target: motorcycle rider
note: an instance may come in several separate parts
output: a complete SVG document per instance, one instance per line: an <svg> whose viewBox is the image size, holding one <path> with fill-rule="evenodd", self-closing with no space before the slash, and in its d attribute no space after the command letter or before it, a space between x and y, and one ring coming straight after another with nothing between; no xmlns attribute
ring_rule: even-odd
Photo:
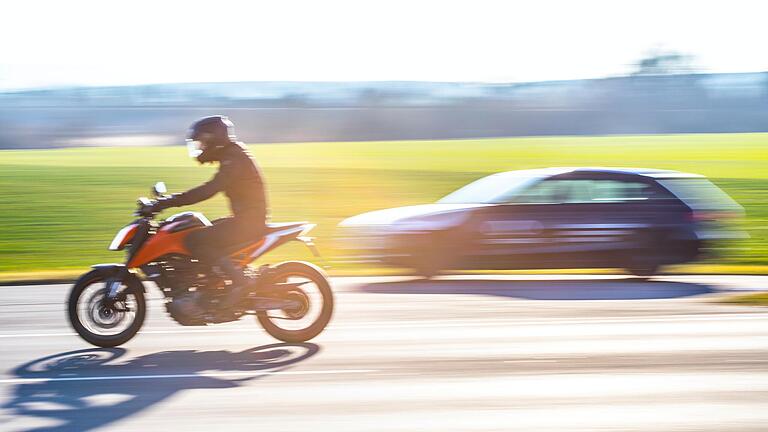
<svg viewBox="0 0 768 432"><path fill-rule="evenodd" d="M208 199L222 191L228 198L232 216L214 221L214 225L194 231L187 236L185 245L192 255L201 261L218 267L232 282L229 292L219 304L217 314L222 315L232 315L231 309L245 296L252 281L229 256L238 245L258 240L264 235L268 213L265 189L260 170L243 144L236 140L233 123L225 116L218 115L200 119L190 127L187 142L190 157L195 157L200 164L219 162L218 172L208 182L184 192L160 198L143 210L146 214L159 212L169 208L194 204ZM193 313L202 313L200 309Z"/></svg>

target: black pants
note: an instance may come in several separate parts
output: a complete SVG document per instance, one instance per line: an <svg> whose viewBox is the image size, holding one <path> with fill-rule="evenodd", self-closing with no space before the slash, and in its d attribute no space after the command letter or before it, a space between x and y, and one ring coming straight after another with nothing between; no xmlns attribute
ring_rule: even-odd
<svg viewBox="0 0 768 432"><path fill-rule="evenodd" d="M249 242L255 242L263 236L265 229L265 222L256 218L231 217L215 220L212 226L197 230L189 234L186 239L185 244L192 256L202 261L213 263L243 247Z"/></svg>

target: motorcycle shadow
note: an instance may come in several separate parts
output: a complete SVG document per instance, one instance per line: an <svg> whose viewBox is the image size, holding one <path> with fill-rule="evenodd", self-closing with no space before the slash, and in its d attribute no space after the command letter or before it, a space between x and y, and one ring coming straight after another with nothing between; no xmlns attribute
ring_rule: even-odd
<svg viewBox="0 0 768 432"><path fill-rule="evenodd" d="M251 348L240 352L183 350L152 353L120 361L128 353L124 348L102 349L86 349L56 354L31 361L16 368L13 373L21 381L12 392L11 401L1 407L17 419L21 416L34 418L36 424L44 423L49 425L26 430L44 431L85 431L101 427L129 417L162 401L184 390L233 388L266 376L266 372L275 372L284 370L317 354L320 346L310 343L296 344L278 343Z"/></svg>

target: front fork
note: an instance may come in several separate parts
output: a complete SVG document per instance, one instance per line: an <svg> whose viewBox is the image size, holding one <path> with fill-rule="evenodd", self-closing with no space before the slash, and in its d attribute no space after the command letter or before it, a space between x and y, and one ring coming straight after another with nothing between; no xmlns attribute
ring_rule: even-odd
<svg viewBox="0 0 768 432"><path fill-rule="evenodd" d="M110 307L114 307L114 303L119 299L120 294L119 290L122 282L127 280L130 276L130 271L127 265L135 254L139 251L143 244L149 237L150 230L152 226L149 219L143 218L139 224L139 228L132 241L126 257L126 265L120 266L106 281L106 285L108 292L104 301L106 306Z"/></svg>
<svg viewBox="0 0 768 432"><path fill-rule="evenodd" d="M129 279L136 276L131 274L127 267L117 264L103 264L92 267L103 272L104 276L104 281L107 291L106 295L102 298L102 305L109 309L120 311L125 311L122 307L118 309L116 304L125 299L126 290L120 291L121 285L125 284L127 290L136 289L135 285L130 283Z"/></svg>
<svg viewBox="0 0 768 432"><path fill-rule="evenodd" d="M108 292L106 299L113 302L117 299L122 282L126 277L129 271L127 267L122 267L114 276L106 280L106 285Z"/></svg>
<svg viewBox="0 0 768 432"><path fill-rule="evenodd" d="M121 287L121 282L118 280L114 280L112 281L108 281L107 284L108 289L108 293L104 301L105 305L112 307L117 299L119 293L118 292L120 285Z"/></svg>

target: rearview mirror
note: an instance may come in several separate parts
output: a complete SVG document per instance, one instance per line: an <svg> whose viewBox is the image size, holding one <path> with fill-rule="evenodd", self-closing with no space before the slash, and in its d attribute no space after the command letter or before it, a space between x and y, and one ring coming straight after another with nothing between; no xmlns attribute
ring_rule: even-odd
<svg viewBox="0 0 768 432"><path fill-rule="evenodd" d="M154 195L154 196L159 197L167 193L167 189L165 183L163 182L157 182L154 186L152 191Z"/></svg>

